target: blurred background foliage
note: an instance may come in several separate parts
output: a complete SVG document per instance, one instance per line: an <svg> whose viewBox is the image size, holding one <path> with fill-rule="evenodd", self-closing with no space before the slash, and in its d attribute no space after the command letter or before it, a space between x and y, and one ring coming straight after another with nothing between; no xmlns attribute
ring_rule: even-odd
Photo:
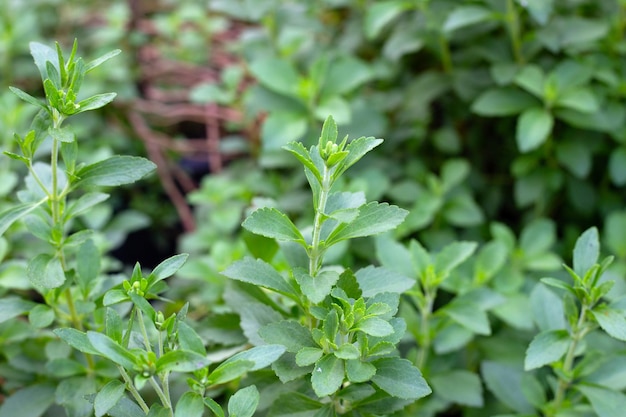
<svg viewBox="0 0 626 417"><path fill-rule="evenodd" d="M554 269L569 257L576 237L589 226L599 225L606 249L617 257L613 273L626 271L626 212L624 205L626 178L626 38L626 0L3 0L0 4L0 149L13 150L12 132L25 132L32 110L8 91L10 84L37 95L38 79L27 48L30 41L59 42L66 50L77 37L84 56L95 56L115 48L124 50L111 66L95 72L87 91L118 91L116 102L99 113L76 116L75 129L86 161L112 154L144 154L158 165L158 175L136 187L116 191L110 203L84 217L85 223L101 225L118 261L150 266L176 252L192 253L171 298L190 298L205 338L218 345L237 345L246 340L238 326L237 312L223 300L224 280L218 272L248 253L279 265L285 262L275 242L246 233L239 226L246 212L260 206L277 206L306 225L311 219L303 172L281 146L294 139L315 144L322 120L332 113L342 135L383 137L386 142L347 176L345 187L411 210L395 239L415 238L433 251L461 238L486 244L487 273L503 293L516 293L524 284L525 274ZM13 290L17 255L31 251L10 236L0 241L0 258L12 259L0 268L0 287ZM364 239L331 254L354 265L376 261L376 243ZM20 167L6 157L0 164L0 209L12 200ZM528 296L496 316L523 328Z"/></svg>

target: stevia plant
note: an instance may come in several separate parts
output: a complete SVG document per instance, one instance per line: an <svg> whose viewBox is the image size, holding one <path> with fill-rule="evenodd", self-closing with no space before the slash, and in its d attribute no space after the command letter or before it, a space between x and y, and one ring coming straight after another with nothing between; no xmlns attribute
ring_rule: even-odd
<svg viewBox="0 0 626 417"><path fill-rule="evenodd" d="M20 202L0 214L0 235L10 235L16 222L21 222L27 231L25 239L36 238L43 243L33 246L40 252L27 263L28 282L20 288L35 291L40 301L32 301L26 292L0 297L0 325L3 336L2 352L7 361L0 368L3 376L23 375L5 388L10 394L0 407L0 416L38 417L56 405L64 407L67 416L137 416L200 417L208 407L218 416L226 415L221 406L208 395L208 391L239 377L246 372L264 367L285 351L282 346L267 346L237 354L210 371L204 342L185 320L188 304L176 313L167 314L152 305L168 287L163 280L175 274L188 258L184 253L165 260L147 274L137 263L130 277L110 273L110 261L103 254L104 238L97 230L81 227L81 217L108 198L99 188L133 183L151 172L155 164L143 158L117 155L91 164L79 162L78 140L65 121L75 115L102 107L114 99L116 93L107 93L79 99L80 88L89 72L120 52L116 50L88 63L77 55L78 46L75 41L70 55L66 59L58 43L54 49L40 43L31 43L31 53L42 77L45 100L41 100L15 87L10 88L20 98L38 108L31 130L24 136L14 134L20 153L6 151L5 155L23 163L28 171L23 188L16 194ZM227 401L230 416L252 416L259 399L256 387L250 386L239 391ZM170 391L171 380L180 373L188 374L188 388L174 397ZM28 312L28 322L12 319ZM150 386L156 398L146 394L145 386Z"/></svg>
<svg viewBox="0 0 626 417"><path fill-rule="evenodd" d="M325 262L335 247L352 239L375 235L393 229L403 221L407 212L399 207L377 202L366 202L363 192L341 191L337 185L342 174L371 150L382 143L381 139L361 137L348 143L347 136L339 143L337 128L333 118L329 116L324 123L318 144L307 148L296 141L285 146L302 164L312 192L314 217L312 226L299 229L285 214L275 208L263 207L250 214L242 224L249 231L278 241L290 268L282 273L269 263L259 259L246 258L233 264L223 272L226 276L242 283L227 298L234 307L236 298L247 301L238 303L242 326L251 343L263 346L268 343L284 346L286 351L271 367L283 384L283 392L268 413L273 416L301 413L320 415L372 415L398 410L431 392L419 369L398 354L397 346L405 332L406 326L402 319L395 317L401 293L412 285L413 281L384 267L368 266L355 270L342 265ZM271 296L256 287L269 289Z"/></svg>

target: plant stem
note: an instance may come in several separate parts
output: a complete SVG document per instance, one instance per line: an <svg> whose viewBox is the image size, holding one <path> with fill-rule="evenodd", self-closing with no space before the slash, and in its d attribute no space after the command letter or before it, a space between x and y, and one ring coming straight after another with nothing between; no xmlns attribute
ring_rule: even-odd
<svg viewBox="0 0 626 417"><path fill-rule="evenodd" d="M170 417L173 417L173 412L171 402L169 398L165 396L165 395L162 389L153 376L153 377L149 378L149 381L151 385L157 394L162 403L164 407L164 408L168 409Z"/></svg>
<svg viewBox="0 0 626 417"><path fill-rule="evenodd" d="M118 364L118 369L124 380L126 385L126 388L137 402L144 412L146 414L148 414L150 410L149 408L135 387L130 377L123 367Z"/></svg>
<svg viewBox="0 0 626 417"><path fill-rule="evenodd" d="M436 291L432 292L425 288L424 293L424 300L423 305L418 304L418 308L420 311L420 326L419 330L420 342L420 349L419 349L416 361L416 365L420 370L424 367L428 359L429 351L432 343L430 335L430 318L432 315L432 311L436 295Z"/></svg>
<svg viewBox="0 0 626 417"><path fill-rule="evenodd" d="M513 52L515 60L518 64L524 64L524 59L522 54L521 45L520 23L516 8L513 0L507 0L507 9L506 20L510 35Z"/></svg>
<svg viewBox="0 0 626 417"><path fill-rule="evenodd" d="M142 313L137 307L135 307L137 316L137 321L139 325L144 341L144 345L147 351L151 353L152 349L149 340Z"/></svg>
<svg viewBox="0 0 626 417"><path fill-rule="evenodd" d="M439 42L441 58L443 68L444 72L448 74L452 72L452 63L450 49L448 41L444 34L439 34Z"/></svg>
<svg viewBox="0 0 626 417"><path fill-rule="evenodd" d="M315 278L321 266L323 251L320 251L321 228L324 220L324 213L328 198L331 186L331 176L329 168L325 165L324 166L322 181L319 199L316 205L311 248L309 254L309 275Z"/></svg>

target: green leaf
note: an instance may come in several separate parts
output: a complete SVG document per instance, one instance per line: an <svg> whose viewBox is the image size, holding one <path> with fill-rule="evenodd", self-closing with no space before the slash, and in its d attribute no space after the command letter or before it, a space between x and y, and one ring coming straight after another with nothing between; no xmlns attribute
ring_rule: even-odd
<svg viewBox="0 0 626 417"><path fill-rule="evenodd" d="M0 236L16 221L30 213L47 200L47 198L32 204L32 202L16 205L0 214Z"/></svg>
<svg viewBox="0 0 626 417"><path fill-rule="evenodd" d="M3 404L0 407L0 417L39 417L54 403L55 397L55 386L48 384L42 383L29 386L21 389L15 392L3 400Z"/></svg>
<svg viewBox="0 0 626 417"><path fill-rule="evenodd" d="M538 327L541 331L562 329L566 327L564 308L562 298L557 295L542 283L538 283L533 289L530 295L530 299L533 318Z"/></svg>
<svg viewBox="0 0 626 417"><path fill-rule="evenodd" d="M482 93L473 103L471 107L473 112L482 116L507 116L517 114L527 109L534 107L539 103L534 97L524 92L517 89L509 88L500 88L490 89Z"/></svg>
<svg viewBox="0 0 626 417"><path fill-rule="evenodd" d="M286 350L285 346L278 344L269 344L254 347L238 353L226 360L223 364L240 361L251 361L253 364L249 371L257 371L270 365L283 355Z"/></svg>
<svg viewBox="0 0 626 417"><path fill-rule="evenodd" d="M204 402L202 397L200 394L193 392L185 392L180 398L176 404L175 409L174 417L202 417L204 413Z"/></svg>
<svg viewBox="0 0 626 417"><path fill-rule="evenodd" d="M296 391L285 393L278 397L273 403L269 415L273 417L313 417L316 411L322 408L324 404Z"/></svg>
<svg viewBox="0 0 626 417"><path fill-rule="evenodd" d="M591 150L584 144L580 142L566 141L568 142L560 142L557 144L556 153L557 158L561 164L569 170L575 176L582 179L586 178L590 173L592 166L592 157Z"/></svg>
<svg viewBox="0 0 626 417"><path fill-rule="evenodd" d="M87 338L95 350L101 355L128 370L133 370L135 363L135 356L129 351L104 334L92 331L87 331Z"/></svg>
<svg viewBox="0 0 626 417"><path fill-rule="evenodd" d="M171 351L164 354L157 360L156 365L157 372L166 372L170 371L181 372L192 372L201 369L210 365L211 361L204 355L191 351L180 349Z"/></svg>
<svg viewBox="0 0 626 417"><path fill-rule="evenodd" d="M526 0L525 6L532 17L536 22L543 26L547 24L551 15L553 11L554 5L554 0Z"/></svg>
<svg viewBox="0 0 626 417"><path fill-rule="evenodd" d="M221 405L212 399L208 397L204 397L204 404L218 417L225 417L225 415Z"/></svg>
<svg viewBox="0 0 626 417"><path fill-rule="evenodd" d="M299 75L289 61L270 57L265 57L256 60L251 63L249 67L251 74L265 87L275 92L291 96L298 97Z"/></svg>
<svg viewBox="0 0 626 417"><path fill-rule="evenodd" d="M545 142L552 131L554 123L554 119L548 110L540 107L534 107L525 110L520 116L517 123L516 136L517 145L520 152L525 153L537 148Z"/></svg>
<svg viewBox="0 0 626 417"><path fill-rule="evenodd" d="M324 78L320 93L326 103L329 103L328 98L335 96L330 101L334 101L340 96L350 92L371 79L374 74L370 67L362 61L351 55L342 55L330 62L328 71ZM333 116L336 120L340 121L339 115L332 111ZM377 7L374 4L372 8Z"/></svg>
<svg viewBox="0 0 626 417"><path fill-rule="evenodd" d="M48 326L54 322L55 316L54 310L53 310L47 305L40 304L31 309L29 313L29 320L33 327L38 328L43 328Z"/></svg>
<svg viewBox="0 0 626 417"><path fill-rule="evenodd" d="M297 108L292 111L284 111L271 113L264 121L261 130L261 136L263 149L268 151L281 149L284 145L294 141L300 140L306 134L308 122L305 114L302 114Z"/></svg>
<svg viewBox="0 0 626 417"><path fill-rule="evenodd" d="M115 49L91 61L84 66L84 69L85 73L86 73L101 65L103 63L107 61L120 54L122 50L118 49Z"/></svg>
<svg viewBox="0 0 626 417"><path fill-rule="evenodd" d="M434 264L437 275L440 279L445 279L451 271L464 262L475 252L477 245L475 242L465 242L461 241L452 243L443 248L435 257L435 260Z"/></svg>
<svg viewBox="0 0 626 417"><path fill-rule="evenodd" d="M41 75L42 81L48 78L47 67L47 62L51 62L53 65L58 66L58 56L56 50L55 50L44 44L36 42L29 42L30 52Z"/></svg>
<svg viewBox="0 0 626 417"><path fill-rule="evenodd" d="M295 295L294 289L271 265L261 260L257 260L247 257L242 260L236 262L230 265L222 274L229 278L271 289L286 295Z"/></svg>
<svg viewBox="0 0 626 417"><path fill-rule="evenodd" d="M106 105L113 101L117 95L116 93L105 93L92 96L77 103L78 108L76 110L76 114L101 108Z"/></svg>
<svg viewBox="0 0 626 417"><path fill-rule="evenodd" d="M121 399L125 391L125 387L123 383L117 380L111 380L99 391L94 400L94 408L96 417L102 417Z"/></svg>
<svg viewBox="0 0 626 417"><path fill-rule="evenodd" d="M399 273L406 277L414 279L417 272L412 260L411 253L405 246L386 235L381 235L376 237L375 241L376 245L376 255L382 266ZM364 288L360 281L359 283L362 289ZM377 283L381 286L385 285L382 283ZM359 273L357 271L357 279Z"/></svg>
<svg viewBox="0 0 626 417"><path fill-rule="evenodd" d="M87 239L80 247L78 252L76 269L77 275L77 281L83 292L89 292L92 283L97 277L100 271L100 252L91 239Z"/></svg>
<svg viewBox="0 0 626 417"><path fill-rule="evenodd" d="M47 254L39 254L29 262L27 272L30 281L34 286L48 289L57 288L64 284L66 278L63 268L59 259Z"/></svg>
<svg viewBox="0 0 626 417"><path fill-rule="evenodd" d="M544 93L545 75L542 69L536 65L531 64L523 67L516 75L514 79L516 84L532 94L543 99Z"/></svg>
<svg viewBox="0 0 626 417"><path fill-rule="evenodd" d="M590 401L593 408L599 417L622 417L626 408L626 395L620 392L601 387L588 385L579 384L575 388L579 391Z"/></svg>
<svg viewBox="0 0 626 417"><path fill-rule="evenodd" d="M178 341L182 349L195 352L200 355L205 355L206 351L204 343L196 331L187 324L182 321L178 323Z"/></svg>
<svg viewBox="0 0 626 417"><path fill-rule="evenodd" d="M155 267L151 274L154 278L154 282L160 281L173 275L183 266L187 259L189 255L184 253L182 253L171 257L163 261Z"/></svg>
<svg viewBox="0 0 626 417"><path fill-rule="evenodd" d="M377 139L373 137L361 137L352 141L347 145L346 150L349 152L347 157L340 163L338 168L333 174L333 179L337 178L349 168L365 156L369 152L376 147L383 143L383 139Z"/></svg>
<svg viewBox="0 0 626 417"><path fill-rule="evenodd" d="M66 212L66 217L71 218L83 213L90 209L94 206L108 199L109 198L109 194L97 192L90 192L83 195L75 201L70 204Z"/></svg>
<svg viewBox="0 0 626 417"><path fill-rule="evenodd" d="M484 245L477 254L474 266L474 272L475 280L480 283L484 283L491 279L497 272L501 270L508 258L508 250L506 244L501 241L493 240Z"/></svg>
<svg viewBox="0 0 626 417"><path fill-rule="evenodd" d="M339 279L340 276L338 272L329 270L320 272L316 277L311 277L304 268L295 268L293 272L295 279L298 283L302 292L313 304L317 304L323 301L330 292L332 288Z"/></svg>
<svg viewBox="0 0 626 417"><path fill-rule="evenodd" d="M556 106L564 107L586 113L594 113L599 110L600 106L595 94L589 88L583 87L569 89L559 95L555 103Z"/></svg>
<svg viewBox="0 0 626 417"><path fill-rule="evenodd" d="M116 186L133 183L150 173L156 168L155 164L145 158L128 156L114 156L109 158L81 168L74 174L80 179L73 185L82 187L93 186Z"/></svg>
<svg viewBox="0 0 626 417"><path fill-rule="evenodd" d="M342 359L346 360L359 359L361 354L359 348L353 344L349 343L343 343L338 349L333 352L336 357Z"/></svg>
<svg viewBox="0 0 626 417"><path fill-rule="evenodd" d="M226 383L234 380L240 377L252 369L255 364L252 360L241 360L229 361L221 364L209 374L207 381L212 385L217 385Z"/></svg>
<svg viewBox="0 0 626 417"><path fill-rule="evenodd" d="M406 10L408 6L407 2L400 0L391 0L387 1L378 1L366 8L366 14L364 24L364 28L367 38L372 39L378 37L384 27L387 25L404 11Z"/></svg>
<svg viewBox="0 0 626 417"><path fill-rule="evenodd" d="M404 219L409 212L396 206L390 205L386 203L370 202L360 208L359 215L353 222L345 224L340 224L336 229L331 232L326 241L326 245L330 246L343 240L374 235L393 229L399 225Z"/></svg>
<svg viewBox="0 0 626 417"><path fill-rule="evenodd" d="M285 214L274 208L266 208L258 208L243 222L242 226L251 232L257 234L270 238L286 241L293 241L305 244L304 238L297 228Z"/></svg>
<svg viewBox="0 0 626 417"><path fill-rule="evenodd" d="M491 330L489 320L487 314L479 306L472 302L459 300L454 300L444 307L442 311L453 320L463 326L477 334L484 335L491 335Z"/></svg>
<svg viewBox="0 0 626 417"><path fill-rule="evenodd" d="M367 362L363 362L359 359L354 359L352 360L347 360L345 363L346 371L346 375L349 381L355 383L365 382L370 380L376 373L377 369L372 363Z"/></svg>
<svg viewBox="0 0 626 417"><path fill-rule="evenodd" d="M311 365L318 361L322 356L324 352L321 348L315 347L304 347L298 351L295 357L296 364L302 367Z"/></svg>
<svg viewBox="0 0 626 417"><path fill-rule="evenodd" d="M453 370L442 373L433 375L429 380L432 385L434 392L446 400L455 403L471 407L484 407L482 382L479 376L471 372L463 370Z"/></svg>
<svg viewBox="0 0 626 417"><path fill-rule="evenodd" d="M354 328L351 330L357 331L361 331L372 336L381 337L387 336L393 333L394 331L393 327L386 321L377 317L366 317L355 324Z"/></svg>
<svg viewBox="0 0 626 417"><path fill-rule="evenodd" d="M573 253L573 268L576 274L580 277L584 277L586 273L598 260L600 248L598 232L597 228L593 227L588 229L577 239Z"/></svg>
<svg viewBox="0 0 626 417"><path fill-rule="evenodd" d="M603 231L605 244L618 258L626 258L626 240L622 237L626 235L626 211L614 211L605 217L605 223Z"/></svg>
<svg viewBox="0 0 626 417"><path fill-rule="evenodd" d="M490 361L484 361L481 365L481 372L484 381L489 390L505 405L519 413L526 413L530 414L534 412L534 408L525 397L522 388L523 370L501 363Z"/></svg>
<svg viewBox="0 0 626 417"><path fill-rule="evenodd" d="M312 160L308 150L304 146L301 142L290 142L282 147L282 148L290 152L307 168L308 168L318 181L320 185L322 182L322 176Z"/></svg>
<svg viewBox="0 0 626 417"><path fill-rule="evenodd" d="M614 338L622 341L626 341L626 318L623 311L614 309L604 305L594 308L591 312L594 317L602 329Z"/></svg>
<svg viewBox="0 0 626 417"><path fill-rule="evenodd" d="M344 378L344 361L331 354L325 356L316 363L314 371L312 373L311 379L312 387L318 397L324 397L334 394L342 385Z"/></svg>
<svg viewBox="0 0 626 417"><path fill-rule="evenodd" d="M442 27L443 31L449 33L464 27L482 22L492 19L494 13L490 10L484 7L471 5L461 6L454 9L447 18Z"/></svg>
<svg viewBox="0 0 626 417"><path fill-rule="evenodd" d="M263 327L259 331L259 335L268 343L273 344L277 344L285 346L288 352L296 353L305 347L318 347L314 341L308 328L293 320L285 320L278 322L269 324Z"/></svg>
<svg viewBox="0 0 626 417"><path fill-rule="evenodd" d="M71 328L61 328L53 330L54 334L71 346L76 349L82 352L89 354L100 354L99 350L96 350L85 333L75 329Z"/></svg>
<svg viewBox="0 0 626 417"><path fill-rule="evenodd" d="M229 417L252 417L259 403L260 397L259 393L256 387L252 385L242 389L238 390L235 394L231 396L228 402L228 409Z"/></svg>
<svg viewBox="0 0 626 417"><path fill-rule="evenodd" d="M10 91L12 92L16 95L21 99L29 103L47 110L47 108L44 102L28 94L20 89L15 87L9 86Z"/></svg>
<svg viewBox="0 0 626 417"><path fill-rule="evenodd" d="M535 336L527 349L524 364L524 369L528 371L534 369L550 364L559 360L566 352L571 342L569 334L566 330L549 330L540 333Z"/></svg>
<svg viewBox="0 0 626 417"><path fill-rule="evenodd" d="M410 399L415 400L430 394L432 391L422 376L421 372L409 361L405 359L395 358L385 358L372 362L376 368L376 374L372 377L372 381L380 388L392 396L404 399Z"/></svg>
<svg viewBox="0 0 626 417"><path fill-rule="evenodd" d="M30 301L24 300L20 298L12 296L0 298L0 323L4 322L27 312L37 304Z"/></svg>
<svg viewBox="0 0 626 417"><path fill-rule="evenodd" d="M618 186L622 186L626 184L626 148L620 147L613 150L610 155L608 170L611 180L614 184Z"/></svg>
<svg viewBox="0 0 626 417"><path fill-rule="evenodd" d="M385 267L375 267L371 265L370 266L360 269L354 274L364 297L372 297L378 294L390 292L391 293L402 293L413 287L416 281Z"/></svg>

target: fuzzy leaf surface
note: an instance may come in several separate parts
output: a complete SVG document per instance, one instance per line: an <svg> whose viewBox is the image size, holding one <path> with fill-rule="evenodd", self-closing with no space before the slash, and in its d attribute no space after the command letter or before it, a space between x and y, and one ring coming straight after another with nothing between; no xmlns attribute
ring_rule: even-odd
<svg viewBox="0 0 626 417"><path fill-rule="evenodd" d="M269 264L259 259L255 259L247 257L230 265L222 274L229 278L267 288L285 294L294 295L294 290L288 282Z"/></svg>
<svg viewBox="0 0 626 417"><path fill-rule="evenodd" d="M275 208L261 208L256 210L243 222L242 226L253 233L278 240L293 241L304 243L304 239L300 232L287 216Z"/></svg>
<svg viewBox="0 0 626 417"><path fill-rule="evenodd" d="M371 380L380 388L392 396L404 399L418 399L430 394L432 391L423 377L420 371L409 361L405 359L395 358L386 358L375 361L376 373Z"/></svg>
<svg viewBox="0 0 626 417"><path fill-rule="evenodd" d="M525 370L530 370L544 366L557 361L566 353L570 343L569 333L565 330L548 330L540 333L534 337L527 350L524 365Z"/></svg>
<svg viewBox="0 0 626 417"><path fill-rule="evenodd" d="M128 156L114 156L109 158L84 167L77 171L76 175L79 179L74 186L116 186L133 183L152 172L157 167L154 163L144 158Z"/></svg>
<svg viewBox="0 0 626 417"><path fill-rule="evenodd" d="M343 240L374 235L396 228L404 220L409 212L396 206L385 203L371 202L360 208L359 214L355 220L350 223L345 224L341 224L334 230L330 234L326 242L326 246L330 246Z"/></svg>

